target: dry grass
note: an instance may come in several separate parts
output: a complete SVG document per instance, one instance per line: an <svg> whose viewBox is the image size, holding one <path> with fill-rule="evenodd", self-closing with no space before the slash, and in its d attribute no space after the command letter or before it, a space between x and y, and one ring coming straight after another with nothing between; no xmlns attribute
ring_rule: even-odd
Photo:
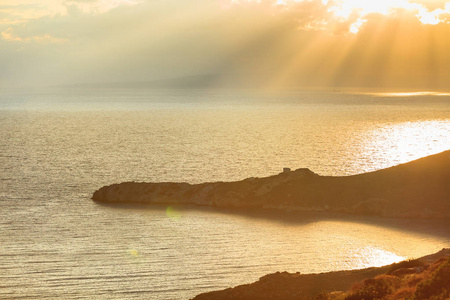
<svg viewBox="0 0 450 300"><path fill-rule="evenodd" d="M381 275L371 279L356 283L353 286L348 292L334 294L332 293L319 295L316 300L392 300L400 299L415 300L439 300L450 299L450 258L444 258L438 260L430 265L425 265L424 263L416 261L408 261L393 265L386 275ZM387 274L397 274L395 276ZM415 271L415 273L410 272Z"/></svg>

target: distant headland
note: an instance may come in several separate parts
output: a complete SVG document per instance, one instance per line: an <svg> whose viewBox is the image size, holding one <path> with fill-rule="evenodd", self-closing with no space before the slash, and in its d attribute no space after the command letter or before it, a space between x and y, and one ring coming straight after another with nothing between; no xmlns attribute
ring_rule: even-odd
<svg viewBox="0 0 450 300"><path fill-rule="evenodd" d="M241 209L251 208L260 209L273 209L291 211L320 211L402 218L450 218L450 150L392 167L368 173L342 177L321 176L308 169L300 169L292 171L286 168L280 174L263 178L250 178L234 182L216 182L196 184L167 182L161 183L150 183L128 182L102 187L94 193L92 199L97 202L108 203L172 204L181 204Z"/></svg>

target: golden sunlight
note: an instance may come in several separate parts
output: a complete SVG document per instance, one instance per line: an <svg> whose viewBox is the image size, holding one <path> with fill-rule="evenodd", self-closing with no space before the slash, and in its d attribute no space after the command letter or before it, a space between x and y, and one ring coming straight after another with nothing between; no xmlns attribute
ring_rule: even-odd
<svg viewBox="0 0 450 300"><path fill-rule="evenodd" d="M371 132L376 138L367 143L366 147L367 151L367 155L371 155L372 149L385 149L382 161L380 158L378 169L396 165L443 151L448 150L448 142L450 139L450 133L448 129L449 122L442 120L436 120L432 121L404 122L378 128ZM424 148L428 141L429 146Z"/></svg>
<svg viewBox="0 0 450 300"><path fill-rule="evenodd" d="M330 8L336 15L347 19L353 12L357 11L362 15L366 15L372 13L378 13L386 15L392 9L400 7L404 8L408 8L409 2L404 0L396 0L392 1L388 0L375 0L369 1L347 0L341 0L339 1L334 1L335 5Z"/></svg>
<svg viewBox="0 0 450 300"><path fill-rule="evenodd" d="M424 91L421 91L417 92L385 92L369 93L365 93L363 94L381 97L392 97L396 98L401 97L425 96L450 96L450 93L444 92Z"/></svg>
<svg viewBox="0 0 450 300"><path fill-rule="evenodd" d="M398 10L405 10L415 12L416 16L423 24L436 25L447 20L442 15L450 13L450 3L447 2L444 9L440 8L430 11L424 5L417 3L412 3L407 0L372 0L368 1L350 0L338 0L333 2L329 1L323 3L330 6L329 11L334 13L334 15L345 21L358 16L355 22L350 27L350 31L353 33L357 33L359 29L365 22L365 17L370 14L376 13L384 15L388 15Z"/></svg>
<svg viewBox="0 0 450 300"><path fill-rule="evenodd" d="M399 262L405 259L405 257L400 256L394 253L376 247L370 246L360 248L358 252L361 254L361 261L359 263L368 267L372 266L379 267L390 264Z"/></svg>
<svg viewBox="0 0 450 300"><path fill-rule="evenodd" d="M440 23L449 23L447 16L450 12L450 3L446 3L440 7L435 6L431 9L420 2L412 0L369 0L365 1L355 0L321 0L322 5L326 6L328 11L342 22L350 22L349 31L353 33L358 33L362 25L366 23L368 16L372 14L380 14L386 16L395 14L401 11L406 11L412 13L422 24L431 25L436 25ZM275 6L283 5L288 6L294 3L306 2L303 0L279 0L274 2ZM254 0L247 1L260 3L260 1ZM241 3L238 1L233 1L233 3Z"/></svg>

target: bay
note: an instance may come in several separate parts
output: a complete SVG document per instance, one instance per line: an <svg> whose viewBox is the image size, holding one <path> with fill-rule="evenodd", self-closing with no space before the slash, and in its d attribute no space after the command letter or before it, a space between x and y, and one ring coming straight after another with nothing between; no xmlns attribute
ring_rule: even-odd
<svg viewBox="0 0 450 300"><path fill-rule="evenodd" d="M402 96L388 94L323 91L286 91L278 92L207 90L69 90L48 89L44 90L2 90L0 101L0 298L139 299L187 299L199 293L251 282L268 273L283 271L309 273L384 265L407 258L425 255L450 246L449 220L399 220L323 214L292 214L250 211L242 212L186 207L115 207L98 205L90 200L92 193L101 186L124 181L169 181L197 183L208 181L226 181L277 174L285 167L298 168L306 167L319 174L339 176L373 171L446 150L450 143L450 99L448 95L422 94Z"/></svg>

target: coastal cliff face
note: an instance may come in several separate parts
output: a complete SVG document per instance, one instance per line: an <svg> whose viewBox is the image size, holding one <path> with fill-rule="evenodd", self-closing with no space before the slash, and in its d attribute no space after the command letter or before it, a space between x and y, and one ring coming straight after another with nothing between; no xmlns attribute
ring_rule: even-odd
<svg viewBox="0 0 450 300"><path fill-rule="evenodd" d="M370 173L341 177L320 176L307 169L299 169L264 178L250 178L235 182L217 182L192 185L187 183L148 183L128 182L102 187L93 194L93 201L106 203L183 204L229 208L246 208L277 209L293 211L324 211L392 217L425 218L450 218L450 150L404 164Z"/></svg>

